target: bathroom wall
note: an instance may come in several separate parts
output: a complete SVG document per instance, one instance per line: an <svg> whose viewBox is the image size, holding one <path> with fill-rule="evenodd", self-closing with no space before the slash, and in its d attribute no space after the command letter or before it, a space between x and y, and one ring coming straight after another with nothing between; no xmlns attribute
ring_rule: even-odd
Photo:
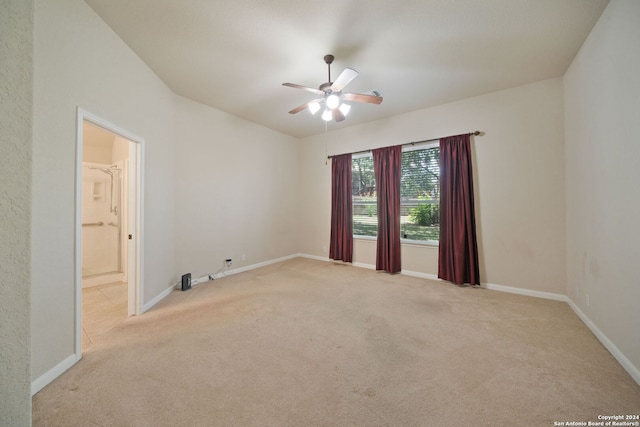
<svg viewBox="0 0 640 427"><path fill-rule="evenodd" d="M127 226L126 219L127 188L125 168L129 165L124 160L128 159L130 141L85 121L83 125L83 176L82 215L84 224L89 223L120 224L117 229L112 226L82 226L82 287L86 287L127 280L127 241L125 237ZM94 168L111 168L115 166L120 170L114 170L114 201L111 200L111 176ZM110 212L112 204L117 207L115 212ZM100 191L101 195L93 194Z"/></svg>
<svg viewBox="0 0 640 427"><path fill-rule="evenodd" d="M87 122L83 122L83 162L88 162L111 165L114 147L115 135Z"/></svg>
<svg viewBox="0 0 640 427"><path fill-rule="evenodd" d="M121 171L111 170L112 175L108 175L102 170L111 166L92 163L83 163L82 175L82 253L81 257L83 282L82 287L92 286L120 281L122 276L113 276L113 273L122 272L121 239L120 227L112 224L120 224L122 213L122 184ZM99 275L108 277L95 277Z"/></svg>

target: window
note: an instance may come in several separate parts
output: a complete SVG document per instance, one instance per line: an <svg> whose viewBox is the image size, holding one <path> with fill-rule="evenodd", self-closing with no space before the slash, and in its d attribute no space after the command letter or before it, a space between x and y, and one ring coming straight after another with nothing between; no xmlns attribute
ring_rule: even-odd
<svg viewBox="0 0 640 427"><path fill-rule="evenodd" d="M401 186L401 237L406 241L438 243L439 236L439 145L426 146L403 148ZM372 154L353 155L352 164L353 230L354 236L368 236L375 237L377 233L377 203Z"/></svg>
<svg viewBox="0 0 640 427"><path fill-rule="evenodd" d="M352 196L353 218L353 232L354 236L371 236L375 237L377 234L377 202L373 158L371 154L365 155L354 155L352 159L352 177L353 185Z"/></svg>
<svg viewBox="0 0 640 427"><path fill-rule="evenodd" d="M410 147L403 151L402 160L401 193L401 237L407 240L427 242L439 242L439 146L426 148L422 147L418 148Z"/></svg>

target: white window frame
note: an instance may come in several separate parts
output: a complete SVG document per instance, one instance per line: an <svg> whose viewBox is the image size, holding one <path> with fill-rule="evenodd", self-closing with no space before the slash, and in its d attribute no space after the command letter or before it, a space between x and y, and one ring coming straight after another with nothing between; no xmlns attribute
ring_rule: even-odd
<svg viewBox="0 0 640 427"><path fill-rule="evenodd" d="M408 146L402 148L402 153L407 152L421 150L429 149L439 147L439 141L434 141L426 143L419 143ZM401 244L423 246L439 246L439 241L431 240L420 240L406 239L401 237ZM441 205L440 204L439 198L437 205Z"/></svg>

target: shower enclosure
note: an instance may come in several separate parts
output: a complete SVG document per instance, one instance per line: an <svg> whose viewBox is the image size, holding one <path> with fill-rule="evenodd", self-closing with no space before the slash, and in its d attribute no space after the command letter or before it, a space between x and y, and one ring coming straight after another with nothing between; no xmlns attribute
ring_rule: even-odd
<svg viewBox="0 0 640 427"><path fill-rule="evenodd" d="M123 260L122 212L123 193L122 188L122 168L117 165L107 165L84 162L82 170L82 268L83 287L92 286L115 282L124 281Z"/></svg>

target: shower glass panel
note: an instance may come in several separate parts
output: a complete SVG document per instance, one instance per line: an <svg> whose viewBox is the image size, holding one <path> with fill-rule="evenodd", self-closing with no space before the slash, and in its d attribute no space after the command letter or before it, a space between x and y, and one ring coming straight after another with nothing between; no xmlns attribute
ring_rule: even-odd
<svg viewBox="0 0 640 427"><path fill-rule="evenodd" d="M121 169L111 165L85 164L83 166L82 189L82 277L86 277L121 272L121 234L120 230L122 193L121 189L122 177Z"/></svg>

